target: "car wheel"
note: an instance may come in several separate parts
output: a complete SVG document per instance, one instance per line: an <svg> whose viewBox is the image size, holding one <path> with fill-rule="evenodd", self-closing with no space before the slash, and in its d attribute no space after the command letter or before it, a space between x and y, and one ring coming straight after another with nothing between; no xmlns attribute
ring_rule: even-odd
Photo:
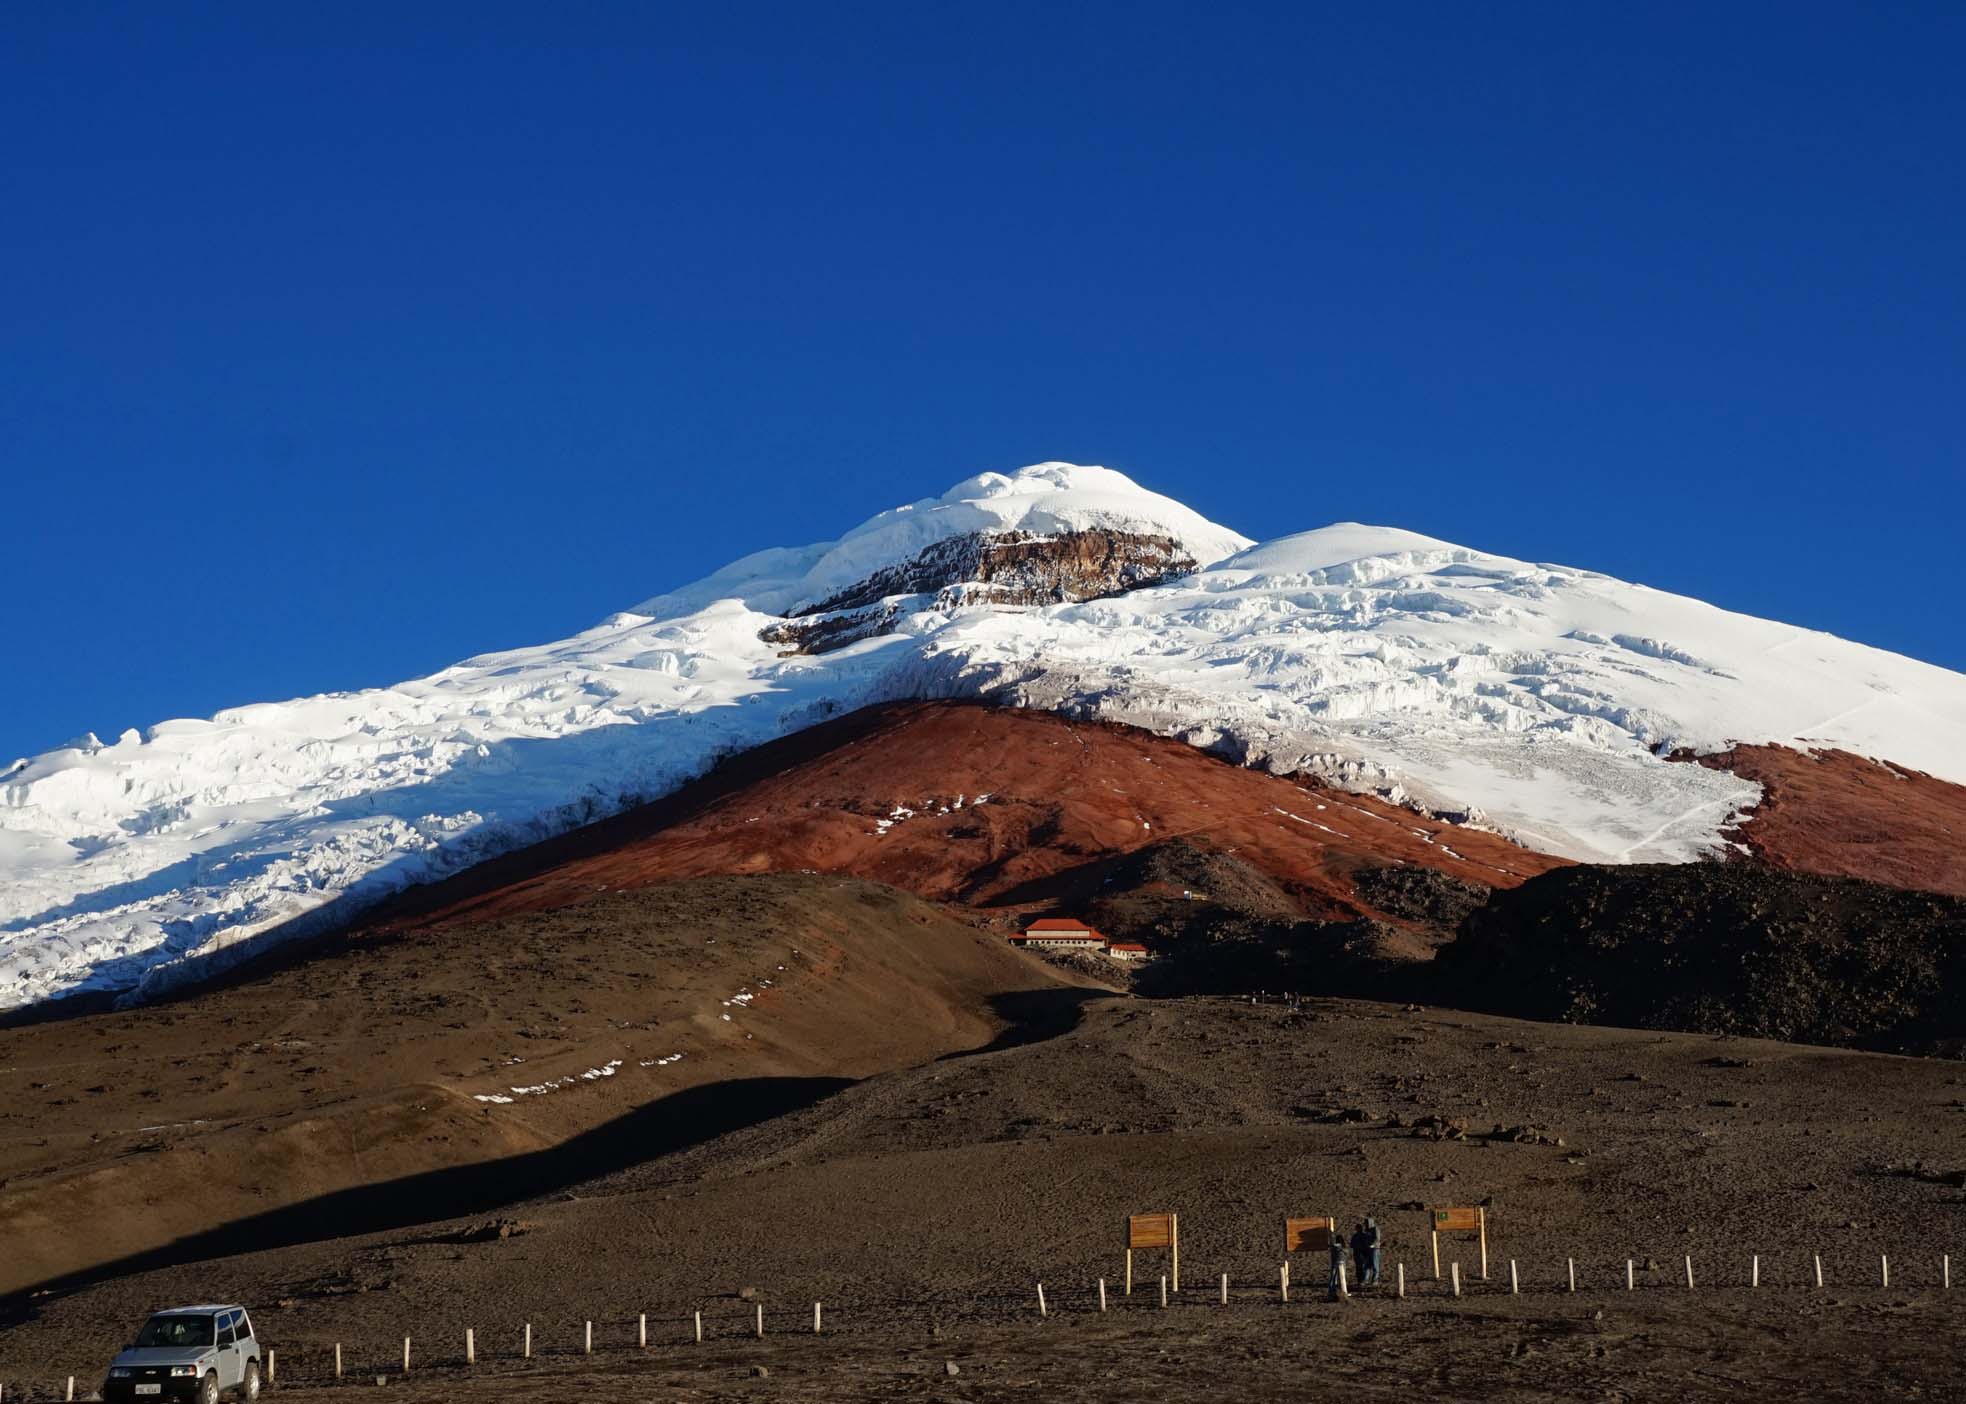
<svg viewBox="0 0 1966 1404"><path fill-rule="evenodd" d="M242 1397L247 1401L257 1401L260 1396L262 1385L259 1362L255 1361L248 1361L242 1386Z"/></svg>
<svg viewBox="0 0 1966 1404"><path fill-rule="evenodd" d="M218 1378L216 1372L209 1372L203 1378L198 1396L199 1404L218 1404L219 1396Z"/></svg>

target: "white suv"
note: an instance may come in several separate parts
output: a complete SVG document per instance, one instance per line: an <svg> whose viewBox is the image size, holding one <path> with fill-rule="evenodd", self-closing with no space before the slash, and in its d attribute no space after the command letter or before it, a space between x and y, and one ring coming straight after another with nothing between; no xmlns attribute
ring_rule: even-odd
<svg viewBox="0 0 1966 1404"><path fill-rule="evenodd" d="M259 1398L262 1377L261 1348L245 1308L234 1305L205 1305L177 1308L155 1314L145 1324L131 1347L121 1352L110 1367L101 1395L106 1404L169 1399L215 1404L223 1391L237 1390L240 1397L251 1402Z"/></svg>

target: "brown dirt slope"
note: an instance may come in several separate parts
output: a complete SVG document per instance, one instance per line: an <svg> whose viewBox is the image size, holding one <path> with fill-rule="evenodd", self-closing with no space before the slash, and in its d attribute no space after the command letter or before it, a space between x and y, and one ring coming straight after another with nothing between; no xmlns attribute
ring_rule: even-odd
<svg viewBox="0 0 1966 1404"><path fill-rule="evenodd" d="M1483 884L1507 887L1562 863L1483 832L1461 829L1378 800L1241 768L1186 745L1131 728L1069 720L1053 714L955 703L913 703L870 708L743 754L712 776L677 795L412 894L381 921L414 920L433 910L449 917L549 908L594 890L704 874L800 870L851 873L943 901L1016 909L1081 904L1098 895L1116 863L1139 850L1183 836L1236 856L1276 881L1308 919L1341 919L1375 911L1354 881L1363 870L1407 863Z"/></svg>
<svg viewBox="0 0 1966 1404"><path fill-rule="evenodd" d="M859 880L795 876L705 879L618 892L590 888L578 904L408 932L354 934L243 984L205 990L173 1002L0 1032L0 1293L153 1249L194 1256L497 1204L648 1156L673 1143L672 1128L738 1124L834 1090L844 1081L987 1043L1029 1012L1023 1005L1061 987L1055 971L911 896ZM257 1226L228 1235L227 1225L259 1217Z"/></svg>
<svg viewBox="0 0 1966 1404"><path fill-rule="evenodd" d="M1729 837L1746 846L1755 857L1776 867L1966 896L1966 787L1838 750L1800 751L1780 746L1758 744L1698 758L1700 763L1762 784L1765 798Z"/></svg>
<svg viewBox="0 0 1966 1404"><path fill-rule="evenodd" d="M870 1079L828 1101L510 1211L528 1230L502 1239L469 1219L132 1276L38 1303L37 1316L0 1335L0 1377L48 1380L95 1363L144 1311L165 1300L248 1301L280 1352L282 1389L313 1399L339 1340L360 1383L386 1371L392 1393L415 1399L1304 1399L1332 1391L1374 1399L1956 1398L1961 1293L1939 1291L1939 1254L1966 1261L1960 1211L1966 1096L1956 1064L1749 1041L1558 1025L1336 1000L1291 1010L1238 1000L1095 1001L1065 1036ZM1314 1258L1298 1256L1290 1307L1274 1294L1285 1215L1379 1216L1411 1290L1404 1303L1383 1290L1327 1306ZM1154 1209L1180 1213L1185 1292L1158 1308L1162 1254L1142 1255L1136 1296L1120 1296L1122 1216ZM1470 1284L1459 1302L1430 1279L1425 1210L1440 1203L1488 1207L1492 1280L1480 1284L1467 1237L1443 1241ZM402 1384L395 1364L405 1332L418 1339L418 1374ZM513 1359L526 1321L546 1359ZM481 1365L462 1368L464 1328L476 1329ZM825 1302L828 1337L810 1336L812 1301ZM756 1301L766 1306L770 1336L749 1340ZM1093 1282L1112 1284L1113 1312L1098 1316ZM648 1312L651 1351L632 1349L640 1312ZM582 1321L592 1319L598 1355L580 1355ZM1054 1315L1038 1320L1033 1288L1042 1281ZM710 1341L690 1341L691 1312L701 1309ZM1822 1254L1827 1289L1810 1286L1812 1253ZM1232 1277L1233 1306L1215 1304L1220 1273ZM1878 1253L1891 1255L1892 1286L1878 1288ZM1581 1292L1565 1292L1565 1258L1576 1260ZM1748 1291L1749 1254L1760 1254L1761 1289ZM1523 1295L1508 1295L1509 1260L1519 1263ZM1636 1261L1637 1291L1624 1291L1625 1259ZM1690 1254L1700 1290L1680 1284Z"/></svg>

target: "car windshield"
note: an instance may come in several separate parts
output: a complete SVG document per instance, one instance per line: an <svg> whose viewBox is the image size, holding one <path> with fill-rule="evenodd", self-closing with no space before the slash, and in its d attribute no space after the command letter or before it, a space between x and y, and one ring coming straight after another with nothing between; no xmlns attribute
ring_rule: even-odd
<svg viewBox="0 0 1966 1404"><path fill-rule="evenodd" d="M138 1348L210 1346L214 1341L214 1318L208 1315L161 1314L151 1318L140 1331L135 1344Z"/></svg>

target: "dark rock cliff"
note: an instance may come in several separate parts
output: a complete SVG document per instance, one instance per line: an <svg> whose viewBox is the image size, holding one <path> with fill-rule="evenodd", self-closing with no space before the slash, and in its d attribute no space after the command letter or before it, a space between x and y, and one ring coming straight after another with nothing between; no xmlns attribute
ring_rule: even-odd
<svg viewBox="0 0 1966 1404"><path fill-rule="evenodd" d="M936 542L908 560L883 568L849 588L795 610L791 618L764 631L761 637L794 653L823 653L862 639L890 632L899 617L922 607L945 609L982 604L1032 606L1096 599L1192 573L1199 563L1171 537L1118 531L1088 530L1047 536L1016 532L965 535Z"/></svg>
<svg viewBox="0 0 1966 1404"><path fill-rule="evenodd" d="M1856 880L1786 873L1753 862L1560 868L1496 895L1469 916L1458 939L1442 951L1433 969L1440 1000L1526 1018L1743 1035L1899 1052L1959 1054L1966 1049L1966 900Z"/></svg>

